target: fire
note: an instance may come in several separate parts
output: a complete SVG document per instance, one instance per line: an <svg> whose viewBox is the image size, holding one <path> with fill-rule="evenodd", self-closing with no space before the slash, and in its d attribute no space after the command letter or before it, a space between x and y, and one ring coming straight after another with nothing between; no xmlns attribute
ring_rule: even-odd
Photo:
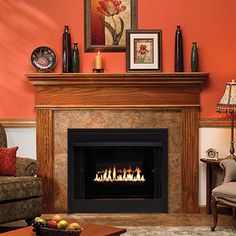
<svg viewBox="0 0 236 236"><path fill-rule="evenodd" d="M127 170L126 168L120 169L116 169L116 166L112 167L114 168L108 167L110 168L100 171L99 170L96 174L96 176L94 179L95 182L144 182L145 180L144 176L142 173L141 169L138 167L137 167L133 170L130 166Z"/></svg>

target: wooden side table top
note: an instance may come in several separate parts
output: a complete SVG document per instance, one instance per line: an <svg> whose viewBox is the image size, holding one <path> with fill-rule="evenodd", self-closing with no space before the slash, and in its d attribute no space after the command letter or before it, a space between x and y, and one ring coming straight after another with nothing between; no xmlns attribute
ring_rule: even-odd
<svg viewBox="0 0 236 236"><path fill-rule="evenodd" d="M83 228L83 230L80 235L81 236L118 236L126 232L126 229L119 228L110 226L96 224L84 222L78 222ZM1 234L1 236L36 236L36 233L33 232L31 226L27 227L26 227L11 231L7 232Z"/></svg>
<svg viewBox="0 0 236 236"><path fill-rule="evenodd" d="M216 160L216 159L201 158L200 161L201 161L207 164L219 165L220 162L226 158L220 158Z"/></svg>

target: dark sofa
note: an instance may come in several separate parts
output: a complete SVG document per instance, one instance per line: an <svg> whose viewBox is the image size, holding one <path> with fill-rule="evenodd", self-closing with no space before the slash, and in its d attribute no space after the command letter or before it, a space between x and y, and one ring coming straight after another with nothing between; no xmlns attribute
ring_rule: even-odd
<svg viewBox="0 0 236 236"><path fill-rule="evenodd" d="M34 159L22 157L16 157L16 177L12 176L0 176L0 224L3 223L18 220L25 219L28 224L30 224L31 220L37 216L41 216L42 198L41 200L42 190L42 182L40 178L36 177L38 169L38 162ZM7 147L7 143L6 134L4 128L0 123L0 147Z"/></svg>

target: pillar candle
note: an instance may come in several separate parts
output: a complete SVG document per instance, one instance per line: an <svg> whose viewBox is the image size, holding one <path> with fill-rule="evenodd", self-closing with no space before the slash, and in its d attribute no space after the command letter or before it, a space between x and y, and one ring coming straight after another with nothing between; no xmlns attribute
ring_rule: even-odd
<svg viewBox="0 0 236 236"><path fill-rule="evenodd" d="M100 51L98 51L98 53L95 58L95 69L102 69L102 58L100 54Z"/></svg>

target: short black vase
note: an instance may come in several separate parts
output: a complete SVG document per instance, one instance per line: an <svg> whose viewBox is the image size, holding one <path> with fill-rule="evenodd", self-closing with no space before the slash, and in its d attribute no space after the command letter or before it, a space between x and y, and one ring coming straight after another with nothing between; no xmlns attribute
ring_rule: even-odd
<svg viewBox="0 0 236 236"><path fill-rule="evenodd" d="M178 25L176 30L175 37L175 72L182 72L184 71L183 64L183 45L182 32L180 26L181 25Z"/></svg>
<svg viewBox="0 0 236 236"><path fill-rule="evenodd" d="M72 72L74 73L78 73L80 70L80 59L79 54L78 43L74 43L72 58Z"/></svg>
<svg viewBox="0 0 236 236"><path fill-rule="evenodd" d="M72 59L71 40L71 36L70 34L68 25L65 25L64 27L63 40L63 44L62 48L63 52L62 69L63 73L73 72L72 71Z"/></svg>
<svg viewBox="0 0 236 236"><path fill-rule="evenodd" d="M191 57L191 71L194 72L198 72L198 53L197 42L192 42L192 46Z"/></svg>

